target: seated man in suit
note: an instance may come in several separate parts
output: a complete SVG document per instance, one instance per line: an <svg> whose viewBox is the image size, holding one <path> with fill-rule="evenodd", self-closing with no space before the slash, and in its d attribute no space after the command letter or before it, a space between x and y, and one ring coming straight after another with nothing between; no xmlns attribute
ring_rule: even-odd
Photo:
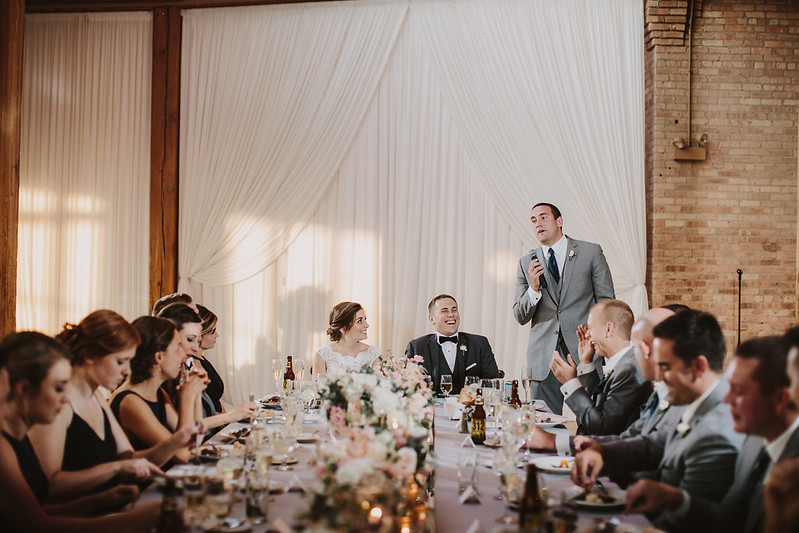
<svg viewBox="0 0 799 533"><path fill-rule="evenodd" d="M735 431L746 435L736 467L735 480L720 505L701 497L694 497L679 488L651 481L635 485L630 497L634 503L629 509L633 512L646 512L653 509L666 508L681 519L684 515L692 528L705 531L758 533L763 530L764 516L763 483L772 464L799 456L799 417L789 391L790 383L786 372L787 344L784 338L775 336L751 339L740 345L727 371L730 388L723 401L730 405Z"/></svg>
<svg viewBox="0 0 799 533"><path fill-rule="evenodd" d="M578 427L577 432L581 434L609 435L622 433L640 414L640 409L652 390L652 384L644 378L630 342L630 334L634 319L632 311L627 304L619 300L604 300L591 307L586 325L579 325L578 332L580 366L575 365L570 355L565 360L556 352L552 359L551 370L561 385L561 390L565 402L575 414ZM597 369L594 360L595 356L604 358L605 364L602 370Z"/></svg>
<svg viewBox="0 0 799 533"><path fill-rule="evenodd" d="M642 408L640 417L620 435L589 436L585 435L568 436L563 434L555 434L542 430L535 430L528 440L528 447L548 451L556 451L561 455L572 455L589 447L596 442L605 443L652 433L658 426L668 411L681 411L680 406L670 407L664 382L655 382L657 375L657 367L652 351L654 337L653 330L656 325L666 318L673 315L673 311L663 308L653 308L643 314L634 322L631 332L631 342L644 379L654 383L654 390Z"/></svg>
<svg viewBox="0 0 799 533"><path fill-rule="evenodd" d="M743 436L735 432L729 407L722 402L730 387L721 374L726 351L723 334L716 318L705 312L688 310L668 318L655 327L654 353L663 380L666 384L671 403L685 406L677 424L664 424L656 431L647 435L604 444L597 443L576 456L572 474L573 481L580 486L591 486L601 473L654 471L650 479L642 479L628 489L627 496L628 509L637 508L641 487L658 482L683 489L693 498L701 498L711 502L720 502L733 482L736 462ZM656 527L672 531L686 531L691 529L691 523L666 509L659 509L647 515Z"/></svg>
<svg viewBox="0 0 799 533"><path fill-rule="evenodd" d="M450 295L442 294L433 298L428 306L429 320L436 332L413 340L406 347L406 357L418 355L424 358L423 366L432 378L435 393L441 394L440 384L441 376L447 374L452 375L453 387L452 392L458 394L463 386L466 376L477 376L483 378L501 377L493 353L487 337L459 332L459 312L456 300Z"/></svg>

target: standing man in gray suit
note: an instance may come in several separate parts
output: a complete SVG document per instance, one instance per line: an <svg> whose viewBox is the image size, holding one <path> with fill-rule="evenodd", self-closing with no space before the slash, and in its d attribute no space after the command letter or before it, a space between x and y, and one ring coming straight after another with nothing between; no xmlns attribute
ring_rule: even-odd
<svg viewBox="0 0 799 533"><path fill-rule="evenodd" d="M690 310L675 314L654 328L654 349L658 366L673 404L685 406L676 424L665 424L654 433L607 444L596 444L576 456L572 479L579 485L592 485L604 467L605 473L655 470L650 479L641 479L627 490L627 511L641 509L641 494L651 487L663 484L684 490L692 499L699 498L715 503L720 502L733 482L736 462L743 436L735 432L729 407L722 400L731 388L721 374L726 351L723 334L716 318L707 313ZM684 509L673 510L660 508L647 514L656 527L670 531L686 531L694 529L686 519Z"/></svg>
<svg viewBox="0 0 799 533"><path fill-rule="evenodd" d="M562 233L563 220L558 207L548 203L539 203L532 207L531 220L537 240L542 245L519 259L513 313L520 325L531 324L526 361L533 371L531 390L532 397L544 400L553 412L558 414L562 412L563 398L559 382L549 368L555 350L564 360L570 353L573 360L577 364L577 328L586 321L591 307L597 302L615 297L610 271L600 245L572 239Z"/></svg>
<svg viewBox="0 0 799 533"><path fill-rule="evenodd" d="M693 528L704 531L758 533L763 530L765 516L763 494L763 484L773 465L799 456L799 417L789 391L790 382L786 372L787 344L783 337L774 336L751 339L740 345L728 369L729 390L724 400L730 407L736 431L746 435L736 466L735 480L720 504L690 494L677 488L661 484L648 484L637 487L635 496L639 502L635 512L646 511L657 508L669 508L674 513L683 508L686 522Z"/></svg>

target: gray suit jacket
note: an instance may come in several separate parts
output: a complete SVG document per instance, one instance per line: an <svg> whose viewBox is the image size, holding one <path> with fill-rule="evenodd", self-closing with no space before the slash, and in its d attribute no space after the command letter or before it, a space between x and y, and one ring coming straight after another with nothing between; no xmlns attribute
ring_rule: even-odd
<svg viewBox="0 0 799 533"><path fill-rule="evenodd" d="M565 400L567 404L575 414L578 427L578 433L599 435L618 434L625 430L639 416L641 407L652 390L652 384L644 378L632 348L623 354L610 375L600 385L597 372L591 372L588 377L581 377L583 388L578 389Z"/></svg>
<svg viewBox="0 0 799 533"><path fill-rule="evenodd" d="M734 431L729 406L721 402L730 387L723 378L716 388L700 405L690 423L690 430L681 437L675 429L679 418L672 418L657 431L646 436L607 444L604 456L609 471L643 471L655 468L654 479L685 490L694 498L701 498L713 502L720 502L733 482L736 460L744 437ZM682 531L695 530L687 519L680 524L671 524L662 513L649 516L656 527L669 530L678 529Z"/></svg>
<svg viewBox="0 0 799 533"><path fill-rule="evenodd" d="M736 466L735 481L720 504L701 498L692 498L689 512L685 522L696 524L704 531L756 533L763 530L765 513L762 490L762 481L755 488L753 496L743 494L744 485L753 469L760 453L765 447L765 440L756 436L747 436L743 444ZM799 457L799 430L794 430L778 462Z"/></svg>
<svg viewBox="0 0 799 533"><path fill-rule="evenodd" d="M542 289L542 297L535 305L531 304L528 293L529 281L527 272L534 253L542 264L547 264L540 246L519 259L513 314L521 325L531 322L527 354L527 363L532 368L534 380L543 381L549 373L550 362L557 343L559 330L571 354L577 363L577 327L586 321L590 309L596 302L615 297L610 271L600 246L596 244L567 238L568 250L559 292L555 289L556 285L547 268L544 273L549 288Z"/></svg>

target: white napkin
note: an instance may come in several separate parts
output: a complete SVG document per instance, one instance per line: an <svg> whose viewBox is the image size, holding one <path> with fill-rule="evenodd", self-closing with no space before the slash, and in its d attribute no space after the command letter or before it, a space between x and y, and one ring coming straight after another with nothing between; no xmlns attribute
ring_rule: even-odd
<svg viewBox="0 0 799 533"><path fill-rule="evenodd" d="M287 484L284 489L284 493L293 492L297 492L306 493L308 490L296 474L292 476L292 477Z"/></svg>
<svg viewBox="0 0 799 533"><path fill-rule="evenodd" d="M464 439L460 446L463 447L467 447L476 448L475 444L474 443L471 438L471 435L467 435Z"/></svg>
<svg viewBox="0 0 799 533"><path fill-rule="evenodd" d="M478 492L471 483L461 495L459 499L461 504L479 504L481 503Z"/></svg>
<svg viewBox="0 0 799 533"><path fill-rule="evenodd" d="M477 533L482 531L481 525L479 519L475 519L466 531L465 533Z"/></svg>
<svg viewBox="0 0 799 533"><path fill-rule="evenodd" d="M451 421L452 420L460 420L462 416L461 405L456 397L448 397L444 403L445 410Z"/></svg>
<svg viewBox="0 0 799 533"><path fill-rule="evenodd" d="M272 523L272 528L282 533L293 533L291 528L286 523L282 518L278 517Z"/></svg>

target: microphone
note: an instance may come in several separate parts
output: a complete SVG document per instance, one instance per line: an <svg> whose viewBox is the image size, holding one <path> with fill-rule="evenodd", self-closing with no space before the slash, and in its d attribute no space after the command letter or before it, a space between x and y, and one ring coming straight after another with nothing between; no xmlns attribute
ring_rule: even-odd
<svg viewBox="0 0 799 533"><path fill-rule="evenodd" d="M546 289L548 286L545 277L545 273L542 273L539 277L540 285L540 289ZM534 253L532 258L538 260L537 256Z"/></svg>

